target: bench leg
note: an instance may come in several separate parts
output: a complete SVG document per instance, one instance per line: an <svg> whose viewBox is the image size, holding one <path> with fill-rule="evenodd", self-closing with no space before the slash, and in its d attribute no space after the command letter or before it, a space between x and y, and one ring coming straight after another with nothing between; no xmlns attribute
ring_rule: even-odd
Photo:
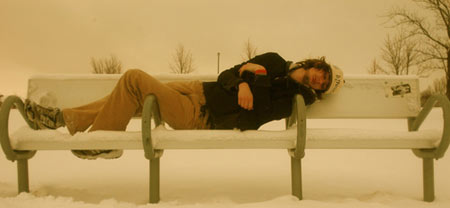
<svg viewBox="0 0 450 208"><path fill-rule="evenodd" d="M29 186L28 167L28 160L26 159L18 159L17 162L18 180L18 190L19 194L22 192L29 192Z"/></svg>
<svg viewBox="0 0 450 208"><path fill-rule="evenodd" d="M301 164L301 159L298 159L291 157L291 173L292 191L292 195L297 197L300 200L302 200L303 196L302 195L302 183Z"/></svg>
<svg viewBox="0 0 450 208"><path fill-rule="evenodd" d="M423 158L423 188L424 190L423 195L424 199L423 200L427 202L431 202L434 201L435 196L434 189L434 163L433 158Z"/></svg>
<svg viewBox="0 0 450 208"><path fill-rule="evenodd" d="M160 199L160 158L149 159L150 165L150 183L149 188L150 186L149 202L152 203L158 203Z"/></svg>

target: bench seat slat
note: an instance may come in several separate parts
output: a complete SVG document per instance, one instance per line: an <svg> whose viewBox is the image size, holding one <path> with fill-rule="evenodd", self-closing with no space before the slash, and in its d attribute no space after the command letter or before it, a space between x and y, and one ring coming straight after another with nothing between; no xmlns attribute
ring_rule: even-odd
<svg viewBox="0 0 450 208"><path fill-rule="evenodd" d="M252 130L243 132L236 130L168 130L163 127L159 127L156 129L152 130L152 137L155 149L288 149L295 148L296 134L296 129L292 129L285 131L256 131ZM441 137L441 132L434 129L430 130L423 130L416 132L410 132L395 130L359 129L329 129L308 129L306 148L313 149L399 149L432 148L436 147ZM11 142L14 149L19 150L59 150L82 149L143 149L142 145L141 132L101 131L86 133L79 133L74 136L72 136L59 130L43 130L35 131L25 126L15 132L11 137Z"/></svg>

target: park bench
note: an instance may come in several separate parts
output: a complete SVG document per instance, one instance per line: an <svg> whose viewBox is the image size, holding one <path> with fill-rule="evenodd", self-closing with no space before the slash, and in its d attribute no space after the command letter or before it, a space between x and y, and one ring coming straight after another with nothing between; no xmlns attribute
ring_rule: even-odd
<svg viewBox="0 0 450 208"><path fill-rule="evenodd" d="M28 169L28 160L39 150L104 149L143 149L146 157L149 161L149 203L156 203L160 200L159 191L160 171L159 164L163 151L169 149L287 149L291 159L292 194L302 200L301 160L305 155L305 148L312 149L412 149L415 155L423 159L423 196L425 201L434 201L434 159L442 158L449 145L450 107L448 99L441 95L434 95L422 106L420 102L419 81L417 77L403 76L347 75L345 85L337 94L325 96L325 99L305 108L303 97L298 94L294 100L293 113L286 121L286 128L274 131L262 130L250 130L241 132L237 130L172 130L164 126L159 114L157 100L152 94L147 97L144 104L142 116L142 131L134 132L100 131L88 133L78 133L73 136L54 130L34 130L34 126L30 124L11 134L8 131L10 109L15 105L23 114L23 102L18 96L10 96L4 101L0 113L0 137L2 148L7 158L12 161L17 161L18 173L18 192L29 192ZM121 75L41 75L30 77L27 97L41 104L63 108L79 106L109 94ZM397 130L384 130L345 128L307 128L307 119L334 119L332 118L371 119L406 119L409 129ZM443 109L443 129L418 130L423 121L436 103ZM212 81L216 80L216 75L155 75L156 78L164 82L180 80L195 80Z"/></svg>

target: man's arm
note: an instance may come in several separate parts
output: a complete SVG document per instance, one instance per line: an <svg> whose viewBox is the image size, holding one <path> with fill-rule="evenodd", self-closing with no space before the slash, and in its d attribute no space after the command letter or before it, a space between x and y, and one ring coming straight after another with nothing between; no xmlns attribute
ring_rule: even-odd
<svg viewBox="0 0 450 208"><path fill-rule="evenodd" d="M242 76L245 72L249 72L255 74L256 78L261 77L269 76L273 74L279 73L278 69L279 67L273 65L278 64L282 65L281 69L284 70L285 60L281 58L278 54L274 53L265 53L254 58L245 63L236 66L223 72L219 75L218 82L227 90L231 92L236 90L238 93L238 104L243 108L247 110L253 110L253 103L254 105L253 94L250 86ZM255 79L255 82L250 84L256 87L256 86L261 85L265 87L270 84L270 77L265 78ZM273 72L269 71L272 70Z"/></svg>
<svg viewBox="0 0 450 208"><path fill-rule="evenodd" d="M238 91L238 104L243 108L247 110L253 110L253 95L250 88L249 84L247 82L243 82L239 84ZM266 76L267 72L264 66L258 64L252 63L247 63L240 67L239 72L241 77L242 77L243 72L247 71L253 73L257 76Z"/></svg>
<svg viewBox="0 0 450 208"><path fill-rule="evenodd" d="M271 53L266 53L255 57L246 62L235 66L222 72L219 76L217 82L220 83L223 88L231 92L233 91L237 91L239 84L245 81L241 76L245 71L255 72L258 69L262 68L266 70L269 77L273 76L277 76L277 74L284 72L286 61L280 56L276 53L270 52Z"/></svg>
<svg viewBox="0 0 450 208"><path fill-rule="evenodd" d="M286 118L290 116L292 111L292 100L288 99L277 100L271 101L271 105L270 110L267 110L262 113L255 109L254 111L246 111L241 114L239 121L238 126L240 130L251 130L249 129L257 130L261 126L266 123L271 121Z"/></svg>
<svg viewBox="0 0 450 208"><path fill-rule="evenodd" d="M244 71L248 71L257 74L262 74L266 75L267 73L266 68L263 66L259 64L251 63L250 62L241 66L239 70L240 76L242 76L242 74Z"/></svg>

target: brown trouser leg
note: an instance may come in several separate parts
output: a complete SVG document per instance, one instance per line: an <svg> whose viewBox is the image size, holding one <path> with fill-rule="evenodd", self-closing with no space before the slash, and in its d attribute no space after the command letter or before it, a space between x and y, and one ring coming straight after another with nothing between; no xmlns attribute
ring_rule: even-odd
<svg viewBox="0 0 450 208"><path fill-rule="evenodd" d="M98 113L106 102L110 96L108 96L89 104L74 108L63 109L63 115L65 123L69 131L72 135L78 132L82 132L89 128L92 124L96 117Z"/></svg>
<svg viewBox="0 0 450 208"><path fill-rule="evenodd" d="M154 94L159 104L162 119L174 129L185 129L208 128L206 123L207 117L200 112L201 106L205 104L202 83L198 81L190 82L176 82L164 84L154 78L141 70L128 70L120 79L110 95L97 101L77 108L63 109L63 116L70 133L73 134L79 131L85 131L88 127L92 125L90 131L101 130L117 130L124 131L133 115L140 113L145 97L150 94Z"/></svg>

